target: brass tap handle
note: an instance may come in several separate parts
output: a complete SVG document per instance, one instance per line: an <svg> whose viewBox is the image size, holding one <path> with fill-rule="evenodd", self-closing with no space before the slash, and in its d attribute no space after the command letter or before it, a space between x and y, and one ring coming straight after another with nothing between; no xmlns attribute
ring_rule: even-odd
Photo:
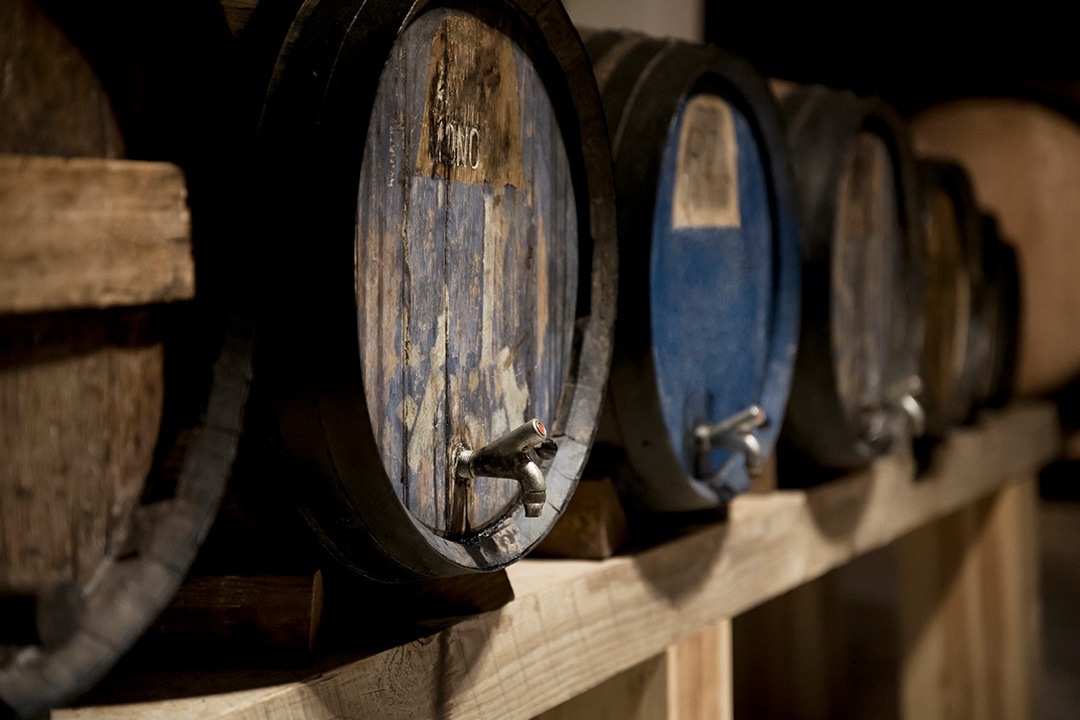
<svg viewBox="0 0 1080 720"><path fill-rule="evenodd" d="M515 480L520 483L522 490L522 500L527 517L540 517L546 498L546 480L535 459L548 460L554 457L557 451L557 444L548 437L546 429L540 421L534 418L500 438L476 450L462 449L457 455L456 474L459 479L470 480L479 477L505 478Z"/></svg>
<svg viewBox="0 0 1080 720"><path fill-rule="evenodd" d="M758 439L753 433L754 429L767 427L769 421L764 411L759 405L754 404L715 424L701 424L694 429L694 438L696 449L696 459L698 475L703 476L709 472L710 458L711 451L715 448L724 448L745 453L747 471L752 478L760 475L766 459Z"/></svg>

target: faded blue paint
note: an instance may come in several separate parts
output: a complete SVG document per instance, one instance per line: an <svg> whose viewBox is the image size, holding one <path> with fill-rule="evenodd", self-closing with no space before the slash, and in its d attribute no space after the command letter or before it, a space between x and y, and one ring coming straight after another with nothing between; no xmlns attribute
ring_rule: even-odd
<svg viewBox="0 0 1080 720"><path fill-rule="evenodd" d="M569 163L555 114L538 72L521 49L513 45L519 113L523 187L480 185L424 175L416 171L428 93L433 39L443 20L462 11L440 8L424 13L400 37L380 77L361 172L357 221L357 295L366 402L386 470L406 510L438 535L448 526L448 452L453 441L479 446L535 416L552 423L569 372L577 288L577 217ZM469 526L473 531L493 522L517 506L518 486L504 479L477 478L469 508ZM546 325L538 320L538 288L546 277ZM524 409L509 400L527 394ZM485 337L485 307L488 314L490 335ZM492 357L482 356L487 341Z"/></svg>
<svg viewBox="0 0 1080 720"><path fill-rule="evenodd" d="M718 421L753 403L771 402L764 408L778 426L787 398L786 379L781 398L764 397L770 366L775 300L774 262L774 227L767 176L754 132L745 116L731 104L737 151L738 200L742 224L736 227L673 228L673 199L683 111L676 115L664 155L654 218L649 290L653 352L663 417L673 448L687 475L693 477L692 430L698 423ZM712 451L712 470L722 470L708 484L741 487L747 483L741 452L735 457L727 450ZM767 433L763 449L770 452L774 433Z"/></svg>

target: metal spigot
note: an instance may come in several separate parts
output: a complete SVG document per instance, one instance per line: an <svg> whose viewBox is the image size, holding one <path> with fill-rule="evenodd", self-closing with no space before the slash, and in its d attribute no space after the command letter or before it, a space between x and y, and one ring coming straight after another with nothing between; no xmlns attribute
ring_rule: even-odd
<svg viewBox="0 0 1080 720"><path fill-rule="evenodd" d="M916 398L910 394L904 394L899 400L900 407L907 417L909 426L914 437L920 437L925 433L926 425L926 416L925 411Z"/></svg>
<svg viewBox="0 0 1080 720"><path fill-rule="evenodd" d="M919 377L913 375L903 382L898 384L890 394L890 405L903 413L912 437L920 437L925 433L926 423L926 413L916 396L921 393L922 383Z"/></svg>
<svg viewBox="0 0 1080 720"><path fill-rule="evenodd" d="M758 428L767 427L769 421L763 409L758 404L754 404L715 424L703 424L696 427L694 431L698 475L703 476L709 472L710 455L713 448L724 448L745 453L747 473L752 477L760 475L766 461L759 441L752 431Z"/></svg>
<svg viewBox="0 0 1080 720"><path fill-rule="evenodd" d="M554 457L557 451L557 444L548 437L545 427L539 420L534 418L500 438L477 450L461 449L457 455L456 474L461 480L470 480L480 477L504 478L518 481L522 489L522 499L526 517L540 517L546 498L546 481L534 458L548 460Z"/></svg>

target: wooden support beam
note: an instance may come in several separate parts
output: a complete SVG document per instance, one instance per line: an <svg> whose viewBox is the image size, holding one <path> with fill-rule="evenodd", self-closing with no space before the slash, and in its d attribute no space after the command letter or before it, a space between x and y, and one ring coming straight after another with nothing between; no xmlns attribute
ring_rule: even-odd
<svg viewBox="0 0 1080 720"><path fill-rule="evenodd" d="M912 533L896 545L901 594L901 635L903 651L900 694L902 717L923 720L1007 720L1039 717L1038 707L1041 655L1037 541L1036 482L1033 478L1009 485L988 498Z"/></svg>
<svg viewBox="0 0 1080 720"><path fill-rule="evenodd" d="M0 315L44 312L64 309L140 305L188 299L194 295L194 266L191 249L190 224L185 178L179 167L166 163L105 159L0 155Z"/></svg>

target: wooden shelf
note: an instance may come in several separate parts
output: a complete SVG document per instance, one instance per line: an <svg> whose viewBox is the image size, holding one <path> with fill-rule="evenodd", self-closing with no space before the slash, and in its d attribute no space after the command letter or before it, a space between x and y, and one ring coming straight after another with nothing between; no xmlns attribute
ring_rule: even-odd
<svg viewBox="0 0 1080 720"><path fill-rule="evenodd" d="M573 697L722 621L787 591L1031 475L1060 451L1061 438L1054 406L1033 402L986 415L976 428L957 430L937 457L931 473L915 481L911 454L899 453L880 460L868 471L807 491L783 491L739 497L732 505L728 522L707 526L653 548L603 561L525 560L507 570L516 598L500 610L475 616L433 636L334 667L308 679L235 692L146 703L65 709L54 712L54 718L185 718L355 717L530 718Z"/></svg>

